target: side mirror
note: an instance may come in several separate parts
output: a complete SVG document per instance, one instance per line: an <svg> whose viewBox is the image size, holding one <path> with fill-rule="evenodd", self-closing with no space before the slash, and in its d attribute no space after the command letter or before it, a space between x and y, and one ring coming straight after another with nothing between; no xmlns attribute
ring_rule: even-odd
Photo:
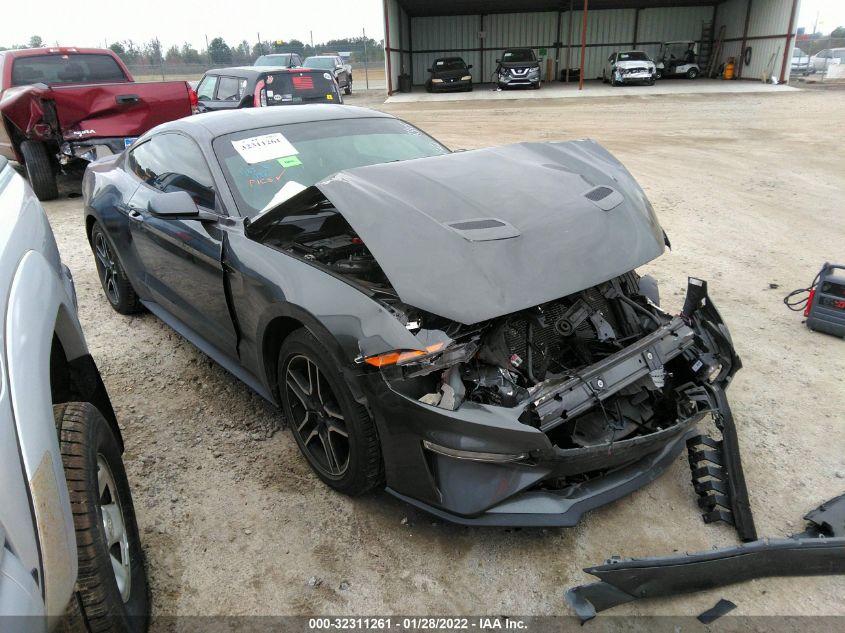
<svg viewBox="0 0 845 633"><path fill-rule="evenodd" d="M163 219L198 219L200 220L211 219L204 216L213 214L201 213L196 203L189 193L185 191L176 191L172 192L163 192L155 195L148 201L148 211L152 216Z"/></svg>

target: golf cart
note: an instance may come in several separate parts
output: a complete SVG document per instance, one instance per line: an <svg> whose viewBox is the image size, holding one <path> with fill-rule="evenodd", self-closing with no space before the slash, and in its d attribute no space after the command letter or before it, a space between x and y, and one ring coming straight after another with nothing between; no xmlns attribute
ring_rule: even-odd
<svg viewBox="0 0 845 633"><path fill-rule="evenodd" d="M661 48L656 60L657 70L657 79L668 77L685 77L689 79L695 79L702 73L698 63L698 43L694 41L674 41L661 44Z"/></svg>

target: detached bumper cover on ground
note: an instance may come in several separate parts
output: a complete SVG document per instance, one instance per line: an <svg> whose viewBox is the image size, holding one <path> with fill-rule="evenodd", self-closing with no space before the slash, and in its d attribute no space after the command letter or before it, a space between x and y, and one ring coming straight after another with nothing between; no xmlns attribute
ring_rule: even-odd
<svg viewBox="0 0 845 633"><path fill-rule="evenodd" d="M573 588L566 592L566 600L583 621L593 618L596 613L615 606L644 598L659 597L704 590L753 579L776 576L801 576L845 574L845 494L822 505L805 516L808 526L806 532L783 539L762 539L739 546L686 555L637 559L610 559L606 564L585 569L589 573L599 578L600 582Z"/></svg>

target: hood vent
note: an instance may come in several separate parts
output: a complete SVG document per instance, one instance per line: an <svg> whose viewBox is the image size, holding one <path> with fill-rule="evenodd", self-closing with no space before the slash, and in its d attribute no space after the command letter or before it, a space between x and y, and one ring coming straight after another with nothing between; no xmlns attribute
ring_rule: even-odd
<svg viewBox="0 0 845 633"><path fill-rule="evenodd" d="M511 238L519 236L520 232L512 225L504 221L493 218L478 218L448 223L445 225L467 240L473 242L499 240Z"/></svg>
<svg viewBox="0 0 845 633"><path fill-rule="evenodd" d="M610 211L621 203L624 199L620 193L609 187L605 186L598 186L582 194L589 200L604 211Z"/></svg>

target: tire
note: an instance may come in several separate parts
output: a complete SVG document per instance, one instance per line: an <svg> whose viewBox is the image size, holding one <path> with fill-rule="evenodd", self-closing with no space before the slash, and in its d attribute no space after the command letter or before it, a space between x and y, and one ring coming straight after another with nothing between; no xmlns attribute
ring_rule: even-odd
<svg viewBox="0 0 845 633"><path fill-rule="evenodd" d="M344 89L344 95L351 95L352 93L352 83L351 79L350 79Z"/></svg>
<svg viewBox="0 0 845 633"><path fill-rule="evenodd" d="M43 143L28 140L22 142L20 146L20 152L23 158L25 170L31 187L39 200L44 201L52 200L58 198L58 189L53 166L46 147Z"/></svg>
<svg viewBox="0 0 845 633"><path fill-rule="evenodd" d="M139 298L115 254L112 246L100 224L96 221L92 227L91 238L91 244L99 279L105 295L113 309L121 314L127 315L139 312L143 309Z"/></svg>
<svg viewBox="0 0 845 633"><path fill-rule="evenodd" d="M659 80L663 78L663 74L661 70L657 70L655 76L656 79Z"/></svg>
<svg viewBox="0 0 845 633"><path fill-rule="evenodd" d="M75 402L53 406L75 526L78 560L77 597L82 616L89 631L100 633L142 633L147 630L149 618L149 590L131 494L121 456L118 440L110 425L92 404ZM124 570L118 582L117 569Z"/></svg>
<svg viewBox="0 0 845 633"><path fill-rule="evenodd" d="M375 425L365 407L355 401L339 369L339 364L329 350L304 328L290 334L281 346L277 367L278 385L284 414L296 442L315 474L327 485L337 491L352 496L361 495L381 485L384 479L380 443Z"/></svg>
<svg viewBox="0 0 845 633"><path fill-rule="evenodd" d="M699 74L699 70L695 68L689 68L686 74L687 79L692 80L696 79L697 78Z"/></svg>

